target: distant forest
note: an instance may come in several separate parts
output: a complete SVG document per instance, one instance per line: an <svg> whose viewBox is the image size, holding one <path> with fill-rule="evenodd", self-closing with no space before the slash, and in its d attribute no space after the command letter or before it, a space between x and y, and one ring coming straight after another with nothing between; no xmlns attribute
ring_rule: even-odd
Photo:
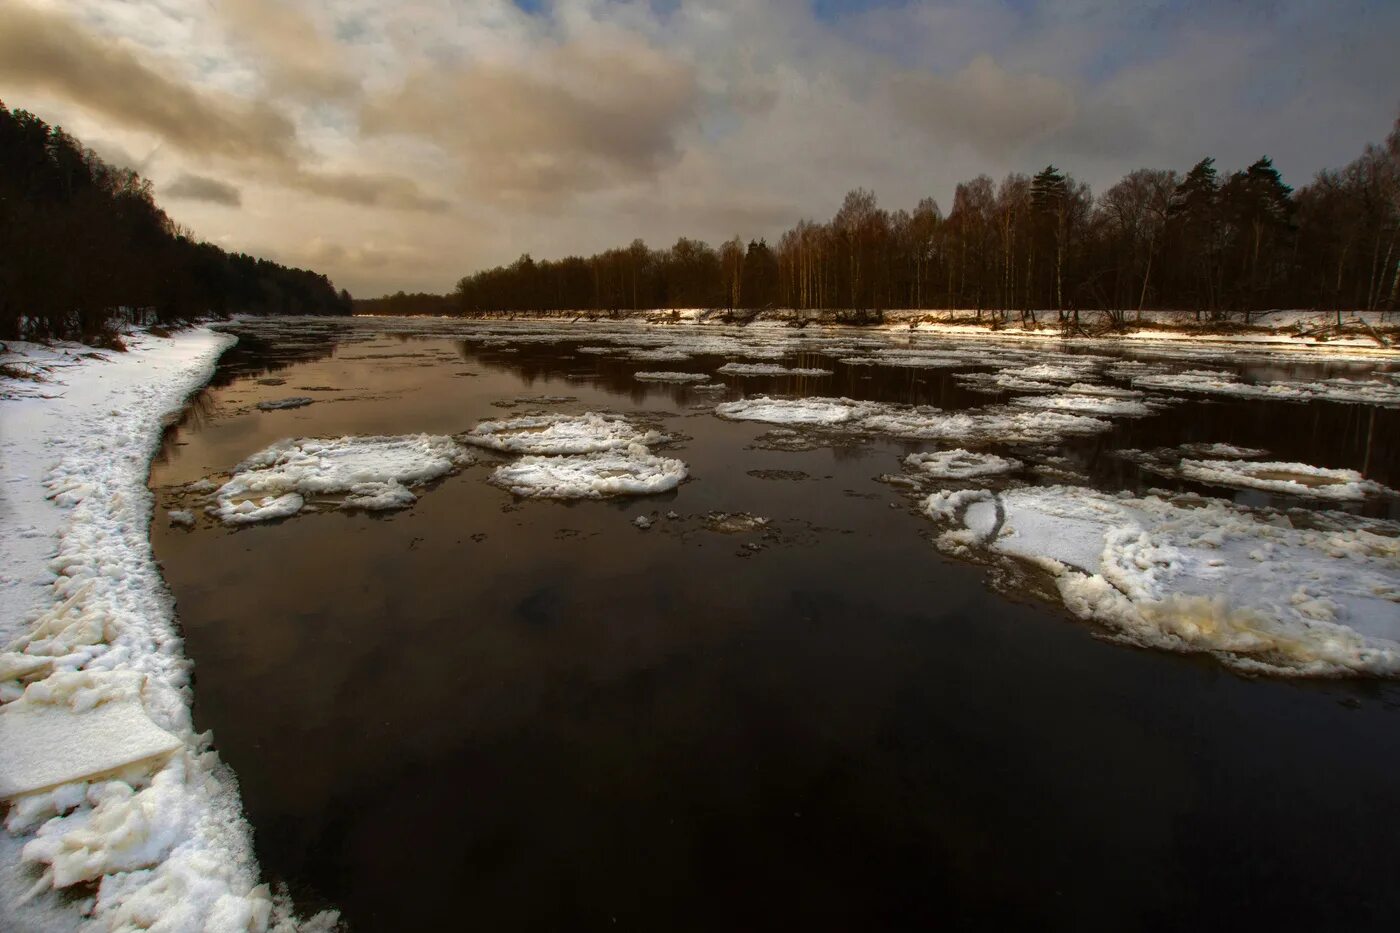
<svg viewBox="0 0 1400 933"><path fill-rule="evenodd" d="M1244 320L1269 308L1395 311L1400 292L1400 129L1400 120L1383 145L1368 145L1362 155L1340 171L1325 171L1295 193L1266 157L1223 177L1209 157L1182 175L1173 170L1139 169L1097 196L1069 174L1051 165L1035 175L1010 174L999 183L984 175L958 185L948 214L930 197L909 211L881 209L870 190L851 191L830 223L800 222L773 243L734 239L716 248L684 237L668 250L651 250L641 241L591 256L539 262L526 254L512 264L468 275L450 296L404 293L356 303L356 311L399 314L693 308L746 309L785 308L845 311L857 320L875 318L884 309L970 309L1030 322L1073 318L1080 309L1104 311L1120 325L1142 309L1195 311L1198 320Z"/></svg>
<svg viewBox="0 0 1400 933"><path fill-rule="evenodd" d="M27 337L100 337L120 321L169 324L204 315L240 312L263 314L349 314L350 294L337 291L324 275L226 251L198 240L174 223L154 202L150 183L129 169L111 166L62 130L23 110L9 110L0 102L0 340Z"/></svg>

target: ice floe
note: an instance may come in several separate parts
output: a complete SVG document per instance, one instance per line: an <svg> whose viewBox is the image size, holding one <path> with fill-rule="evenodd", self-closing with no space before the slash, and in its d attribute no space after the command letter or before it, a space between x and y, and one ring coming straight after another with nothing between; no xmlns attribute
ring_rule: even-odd
<svg viewBox="0 0 1400 933"><path fill-rule="evenodd" d="M1064 394L1060 395L1040 395L1019 397L1012 400L1011 404L1026 408L1114 417L1140 417L1156 413L1160 406L1130 398L1117 397L1098 394Z"/></svg>
<svg viewBox="0 0 1400 933"><path fill-rule="evenodd" d="M1400 538L1355 526L1345 532L1296 526L1283 514L1234 506L1224 501L1112 495L1084 487L1024 487L995 494L986 490L942 491L923 500L926 514L951 528L938 538L939 547L952 553L1000 555L1023 560L1049 574L1064 605L1077 616L1098 621L1136 644L1173 650L1210 652L1240 670L1299 675L1400 675Z"/></svg>
<svg viewBox="0 0 1400 933"><path fill-rule="evenodd" d="M792 368L774 364L758 363L751 364L730 362L718 367L717 373L741 376L801 376L818 377L832 375L832 371L819 368Z"/></svg>
<svg viewBox="0 0 1400 933"><path fill-rule="evenodd" d="M987 453L978 453L959 448L944 451L910 454L905 459L905 464L930 477L962 480L1010 472L1022 467L1020 461Z"/></svg>
<svg viewBox="0 0 1400 933"><path fill-rule="evenodd" d="M300 438L278 442L239 463L229 480L217 490L211 512L227 524L247 524L287 517L302 511L309 496L342 496L342 509L385 510L409 507L418 498L409 488L444 476L471 462L471 455L450 437L426 435L346 437L330 439Z"/></svg>
<svg viewBox="0 0 1400 933"><path fill-rule="evenodd" d="M1182 459L1177 470L1182 477L1208 484L1258 489L1273 493L1339 501L1357 501L1389 492L1387 488L1367 479L1356 470L1324 468L1296 462Z"/></svg>
<svg viewBox="0 0 1400 933"><path fill-rule="evenodd" d="M1400 387L1392 383L1341 378L1311 382L1245 382L1233 373L1210 370L1190 370L1176 373L1161 373L1136 376L1133 380L1134 386L1175 392L1293 402L1324 401L1356 403L1385 406L1400 406Z"/></svg>
<svg viewBox="0 0 1400 933"><path fill-rule="evenodd" d="M562 498L598 498L626 495L647 495L674 489L687 475L686 465L680 460L655 456L643 445L635 444L623 449L580 455L558 456L526 456L497 468L490 481L522 497Z"/></svg>
<svg viewBox="0 0 1400 933"><path fill-rule="evenodd" d="M314 403L315 399L304 396L300 396L259 402L255 405L259 410L268 411L293 409L307 406Z"/></svg>
<svg viewBox="0 0 1400 933"><path fill-rule="evenodd" d="M1298 462L1262 461L1256 459L1267 454L1264 449L1246 448L1220 443L1187 443L1177 447L1146 450L1127 449L1116 452L1117 456L1135 463L1148 472L1210 485L1256 489L1270 493L1341 502L1354 501L1393 493L1388 488L1368 479L1356 470L1327 468Z"/></svg>
<svg viewBox="0 0 1400 933"><path fill-rule="evenodd" d="M834 425L850 421L876 406L844 398L830 398L812 397L797 399L779 399L760 395L717 405L714 412L723 418L778 424L809 425Z"/></svg>
<svg viewBox="0 0 1400 933"><path fill-rule="evenodd" d="M1023 411L1005 407L950 412L925 406L898 406L840 398L777 399L764 395L716 405L714 413L725 418L788 425L829 428L847 432L955 442L1050 443L1072 435L1090 435L1111 429L1111 423L1098 418L1056 411Z"/></svg>
<svg viewBox="0 0 1400 933"><path fill-rule="evenodd" d="M643 371L632 374L637 381L654 382L683 383L708 382L710 375L703 373L679 372L672 371Z"/></svg>
<svg viewBox="0 0 1400 933"><path fill-rule="evenodd" d="M594 412L577 415L554 414L527 416L501 421L483 421L460 438L466 442L502 452L541 455L564 455L592 453L627 447L634 444L648 444L660 442L665 436L656 431L637 427L625 418Z"/></svg>

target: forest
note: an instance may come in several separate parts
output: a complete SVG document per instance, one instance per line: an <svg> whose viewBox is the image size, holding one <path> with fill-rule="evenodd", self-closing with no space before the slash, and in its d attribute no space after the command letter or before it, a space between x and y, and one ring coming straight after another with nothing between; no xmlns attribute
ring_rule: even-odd
<svg viewBox="0 0 1400 933"><path fill-rule="evenodd" d="M348 292L337 292L326 276L223 249L199 240L171 220L154 202L151 183L132 170L111 166L66 132L23 110L9 110L0 102L0 339L80 337L91 340L109 334L118 322L167 325L211 314L349 314L351 303Z"/></svg>
<svg viewBox="0 0 1400 933"><path fill-rule="evenodd" d="M1310 185L1294 192L1267 158L1225 174L1207 157L1183 173L1168 169L1136 169L1097 196L1070 174L1051 165L1034 175L1011 174L998 182L985 175L957 185L949 212L927 197L910 210L883 210L870 190L852 190L829 223L802 221L773 242L735 238L716 247L683 237L668 249L651 250L641 240L591 256L540 262L525 254L512 264L464 276L451 296L399 294L355 303L358 311L400 314L682 308L835 310L855 320L873 319L886 309L968 309L1027 322L1076 319L1079 310L1097 310L1120 326L1143 310L1187 311L1201 321L1249 321L1272 308L1395 312L1400 285L1400 120L1383 145L1370 145L1342 170L1320 172Z"/></svg>

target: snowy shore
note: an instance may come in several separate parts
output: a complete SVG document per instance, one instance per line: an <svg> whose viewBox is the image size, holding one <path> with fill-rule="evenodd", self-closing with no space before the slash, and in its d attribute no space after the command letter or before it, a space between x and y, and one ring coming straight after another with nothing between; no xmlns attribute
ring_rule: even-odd
<svg viewBox="0 0 1400 933"><path fill-rule="evenodd" d="M190 677L171 598L152 555L149 532L153 501L145 480L167 420L210 378L219 357L237 338L202 327L167 336L128 335L128 352L95 351L79 345L10 344L0 361L10 371L41 371L44 381L0 378L0 498L0 640L0 730L10 739L0 747L0 777L7 800L6 832L0 835L0 913L7 931L158 928L173 931L262 931L275 921L273 900L257 871L233 776L192 726Z"/></svg>
<svg viewBox="0 0 1400 933"><path fill-rule="evenodd" d="M1201 322L1190 312L1149 311L1128 313L1121 328L1109 328L1109 315L1098 311L1080 311L1074 341L1088 345L1133 347L1184 345L1219 348L1242 346L1264 349L1308 351L1321 354L1400 356L1400 318L1380 312L1345 312L1340 317L1332 311L1278 310L1255 313L1246 327L1236 318L1226 323ZM782 327L848 325L855 322L850 312L782 309L727 314L721 309L645 309L614 311L479 312L458 319L472 321L632 321L659 324L751 324ZM866 323L860 328L914 332L930 336L1035 340L1059 340L1066 336L1053 311L1038 310L1036 322L1022 322L1014 311L1004 319L998 311L892 309L883 311L878 323Z"/></svg>

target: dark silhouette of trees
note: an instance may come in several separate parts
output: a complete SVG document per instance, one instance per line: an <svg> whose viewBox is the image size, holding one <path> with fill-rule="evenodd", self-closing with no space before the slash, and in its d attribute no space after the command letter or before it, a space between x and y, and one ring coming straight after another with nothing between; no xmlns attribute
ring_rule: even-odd
<svg viewBox="0 0 1400 933"><path fill-rule="evenodd" d="M150 183L131 170L111 167L66 132L23 110L10 111L0 102L0 340L24 337L96 337L119 321L168 324L205 315L238 312L270 314L345 314L351 309L348 293L337 292L325 275L290 268L201 242L176 224L155 204Z"/></svg>
<svg viewBox="0 0 1400 933"><path fill-rule="evenodd" d="M786 309L826 311L844 320L872 320L888 309L975 309L980 316L1038 322L1038 312L1055 312L1054 321L1073 329L1081 310L1101 310L1118 326L1147 310L1189 310L1201 321L1252 320L1256 314L1279 308L1394 312L1400 295L1400 127L1382 145L1369 145L1359 159L1339 171L1326 171L1295 193L1266 157L1223 177L1209 157L1185 172L1145 168L1131 172L1096 198L1069 173L1050 165L1032 177L1013 173L998 183L984 174L957 186L947 215L928 197L911 211L886 211L868 189L852 190L830 222L800 221L774 242L730 240L716 249L683 237L670 250L652 251L636 240L628 248L552 262L524 258L511 266L485 270L461 279L453 299L458 312L547 310L607 312L638 308ZM423 296L414 309L440 309L445 298Z"/></svg>

